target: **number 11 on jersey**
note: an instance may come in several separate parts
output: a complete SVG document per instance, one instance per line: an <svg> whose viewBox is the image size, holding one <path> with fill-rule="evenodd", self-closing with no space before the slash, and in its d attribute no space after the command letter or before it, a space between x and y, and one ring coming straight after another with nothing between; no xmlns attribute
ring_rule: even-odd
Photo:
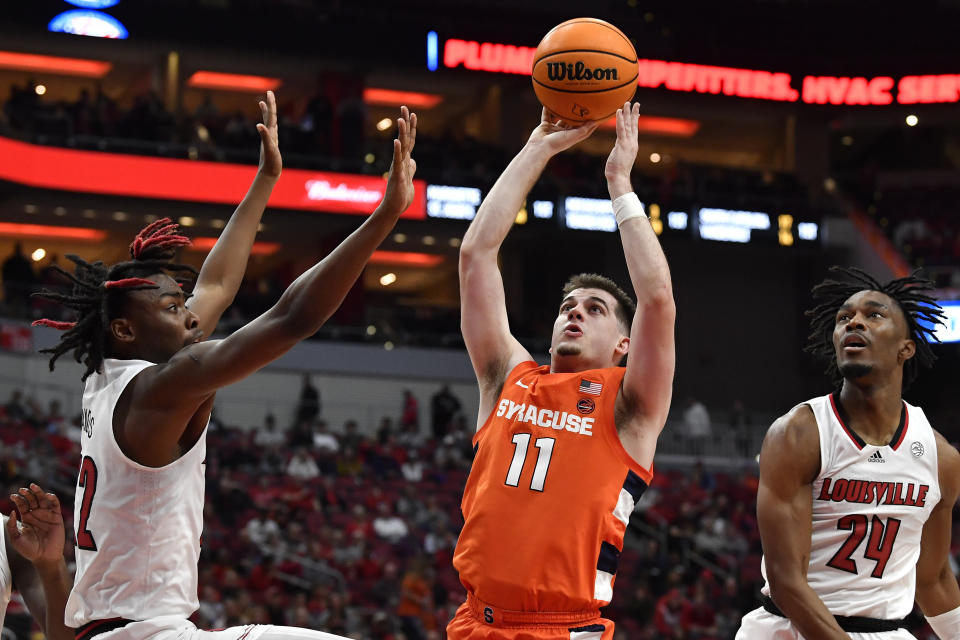
<svg viewBox="0 0 960 640"><path fill-rule="evenodd" d="M529 489L539 492L543 491L547 473L552 455L555 438L538 438L534 443L538 451L537 460ZM506 477L505 484L509 486L518 487L520 478L527 455L531 434L527 433L516 433L512 439L515 449L511 464Z"/></svg>

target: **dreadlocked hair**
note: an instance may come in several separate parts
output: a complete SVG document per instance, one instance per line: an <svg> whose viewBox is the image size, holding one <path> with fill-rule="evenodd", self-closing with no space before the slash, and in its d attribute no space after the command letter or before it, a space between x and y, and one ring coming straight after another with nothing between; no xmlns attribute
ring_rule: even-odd
<svg viewBox="0 0 960 640"><path fill-rule="evenodd" d="M179 227L168 218L160 218L139 232L129 247L131 260L108 266L101 261L89 262L71 253L65 257L75 264L74 274L54 265L55 269L66 277L72 284L70 294L45 289L32 295L59 303L77 316L74 322L66 322L44 319L34 321L33 326L47 326L64 332L56 345L39 351L51 355L49 367L52 372L57 358L71 350L76 361L87 366L81 379L86 380L92 373L100 371L105 355L110 322L122 314L126 293L133 291L158 288L157 284L146 278L153 274L167 272L172 274L185 273L195 276L198 272L191 266L172 262L177 249L190 244L190 239L178 233Z"/></svg>
<svg viewBox="0 0 960 640"><path fill-rule="evenodd" d="M880 292L891 298L899 307L906 321L909 337L916 345L916 354L904 363L903 389L908 388L918 375L920 367L929 368L936 359L930 343L939 341L935 334L936 324L943 324L944 314L936 299L928 293L934 289L934 282L919 276L919 269L908 276L895 279L883 284L861 269L832 266L829 271L847 276L845 280L828 278L813 288L814 307L805 313L811 320L811 331L805 351L826 360L828 364L826 372L838 387L843 381L836 361L836 355L833 340L837 312L847 299L861 291L867 290Z"/></svg>

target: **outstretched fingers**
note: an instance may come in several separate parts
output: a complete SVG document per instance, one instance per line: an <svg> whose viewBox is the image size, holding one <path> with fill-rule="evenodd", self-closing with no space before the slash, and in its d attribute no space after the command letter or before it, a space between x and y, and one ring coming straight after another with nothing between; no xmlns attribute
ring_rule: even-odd
<svg viewBox="0 0 960 640"><path fill-rule="evenodd" d="M264 110L264 115L263 122L269 128L275 128L277 125L277 112L275 95L273 91L268 90L266 94L266 102L263 108Z"/></svg>

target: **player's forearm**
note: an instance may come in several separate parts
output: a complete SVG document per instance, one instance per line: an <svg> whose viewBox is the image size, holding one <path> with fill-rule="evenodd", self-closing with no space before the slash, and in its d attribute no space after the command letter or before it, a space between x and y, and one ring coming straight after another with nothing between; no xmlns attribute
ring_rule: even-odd
<svg viewBox="0 0 960 640"><path fill-rule="evenodd" d="M74 640L74 630L66 626L64 620L64 612L67 599L72 586L72 578L69 573L62 557L58 561L49 563L34 563L44 592L45 609L44 634L50 640Z"/></svg>
<svg viewBox="0 0 960 640"><path fill-rule="evenodd" d="M947 564L934 581L923 581L922 576L918 576L915 599L921 610L926 617L935 616L960 607L960 585Z"/></svg>
<svg viewBox="0 0 960 640"><path fill-rule="evenodd" d="M373 252L382 242L393 228L402 211L393 211L381 205L367 220L324 259L299 277L289 286L269 314L278 318L287 326L291 339L299 340L313 335L338 308L366 265Z"/></svg>
<svg viewBox="0 0 960 640"><path fill-rule="evenodd" d="M674 305L671 276L665 255L649 221L645 217L641 216L626 220L618 226L626 260L638 307Z"/></svg>
<svg viewBox="0 0 960 640"><path fill-rule="evenodd" d="M836 620L813 589L805 581L796 581L792 584L779 584L775 585L775 581L771 580L771 593L775 603L805 638L814 638L826 640L850 640L850 636L842 630Z"/></svg>
<svg viewBox="0 0 960 640"><path fill-rule="evenodd" d="M496 182L481 205L474 220L470 224L461 246L461 254L476 254L491 253L495 256L508 233L527 195L542 173L550 157L549 153L543 148L537 145L528 143L513 159Z"/></svg>
<svg viewBox="0 0 960 640"><path fill-rule="evenodd" d="M234 212L213 248L203 263L197 282L197 288L208 287L218 290L223 300L222 305L224 309L229 305L238 290L245 272L248 258L255 239L265 208L280 176L268 176L258 171L247 193Z"/></svg>

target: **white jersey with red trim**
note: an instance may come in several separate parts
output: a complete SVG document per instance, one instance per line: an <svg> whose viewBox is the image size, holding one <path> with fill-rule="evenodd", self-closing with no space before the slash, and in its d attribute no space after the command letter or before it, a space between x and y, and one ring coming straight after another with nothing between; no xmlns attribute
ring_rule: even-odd
<svg viewBox="0 0 960 640"><path fill-rule="evenodd" d="M7 536L5 528L7 521L7 516L0 515L0 526L4 527L2 534L3 543L0 546L0 628L2 628L4 623L6 610L12 595L12 573L7 552Z"/></svg>
<svg viewBox="0 0 960 640"><path fill-rule="evenodd" d="M146 361L105 359L102 372L88 377L82 400L81 466L75 498L74 526L76 533L76 578L65 609L65 624L76 628L94 620L121 618L138 621L165 616L189 617L198 607L198 563L203 520L206 430L192 448L176 461L161 468L150 468L132 461L120 450L113 433L114 407L128 383L140 372L154 364Z"/></svg>
<svg viewBox="0 0 960 640"><path fill-rule="evenodd" d="M923 411L904 402L900 424L889 445L879 446L867 444L850 428L835 394L809 400L806 404L814 411L819 432L821 469L812 486L813 505L811 550L807 576L808 583L834 615L897 619L907 616L914 607L915 577L923 526L941 496L938 480L937 448L934 432ZM770 595L769 585L765 584L761 592Z"/></svg>

